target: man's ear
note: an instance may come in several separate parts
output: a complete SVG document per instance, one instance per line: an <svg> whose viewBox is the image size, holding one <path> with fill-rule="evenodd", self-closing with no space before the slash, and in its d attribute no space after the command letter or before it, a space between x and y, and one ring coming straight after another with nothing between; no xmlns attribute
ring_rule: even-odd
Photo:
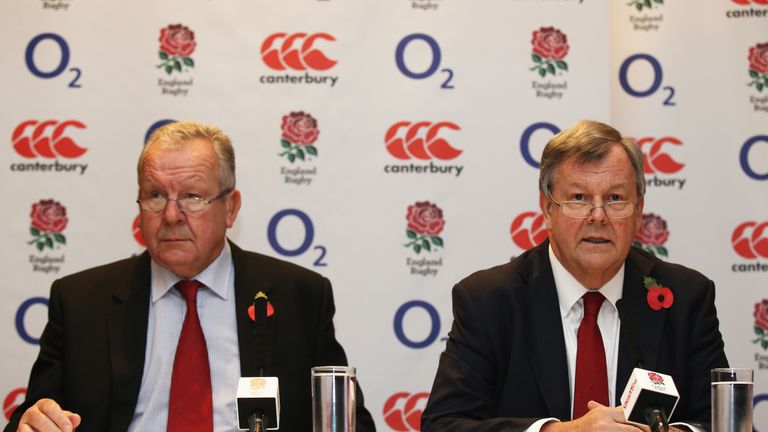
<svg viewBox="0 0 768 432"><path fill-rule="evenodd" d="M540 192L539 198L539 202L540 208L544 217L545 224L548 230L551 228L551 216L552 202L548 195L542 192Z"/></svg>
<svg viewBox="0 0 768 432"><path fill-rule="evenodd" d="M228 194L226 201L226 208L227 212L226 219L227 228L231 228L233 226L240 208L241 206L241 194L237 188Z"/></svg>
<svg viewBox="0 0 768 432"><path fill-rule="evenodd" d="M644 204L644 196L638 200L638 204L636 205L635 214L632 216L635 217L636 222L636 226L635 233L635 235L642 225L642 220Z"/></svg>

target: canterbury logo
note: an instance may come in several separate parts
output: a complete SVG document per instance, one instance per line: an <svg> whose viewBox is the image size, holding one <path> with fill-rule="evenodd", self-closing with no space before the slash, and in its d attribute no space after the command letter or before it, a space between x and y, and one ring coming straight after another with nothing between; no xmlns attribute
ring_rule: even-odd
<svg viewBox="0 0 768 432"><path fill-rule="evenodd" d="M329 59L323 52L313 46L318 39L332 41L336 40L332 35L325 33L317 33L310 35L303 33L288 34L284 33L275 33L266 38L261 47L261 55L265 64L274 70L304 70L308 69L324 71L336 65L337 61Z"/></svg>
<svg viewBox="0 0 768 432"><path fill-rule="evenodd" d="M768 221L759 224L753 221L748 221L737 226L732 235L732 242L734 250L742 257L747 259L768 258Z"/></svg>
<svg viewBox="0 0 768 432"><path fill-rule="evenodd" d="M732 0L732 2L741 5L748 5L752 4L763 5L768 5L768 0Z"/></svg>
<svg viewBox="0 0 768 432"><path fill-rule="evenodd" d="M548 233L543 214L535 212L524 212L517 216L512 223L510 229L510 234L513 241L518 247L524 250L530 249L542 243L547 238Z"/></svg>
<svg viewBox="0 0 768 432"><path fill-rule="evenodd" d="M419 431L421 416L424 406L429 396L429 393L423 392L412 394L405 392L401 392L393 395L385 402L383 409L384 419L388 426L394 431L401 432Z"/></svg>
<svg viewBox="0 0 768 432"><path fill-rule="evenodd" d="M676 161L670 156L662 151L662 147L667 144L679 146L683 144L681 141L673 137L664 137L657 139L650 137L647 137L637 140L638 147L643 151L644 161L644 172L647 174L658 173L671 174L680 171L685 165Z"/></svg>
<svg viewBox="0 0 768 432"><path fill-rule="evenodd" d="M437 137L442 128L453 130L462 130L456 124L449 122L439 122L434 124L430 122L420 122L414 123L403 121L392 125L386 133L385 138L386 147L390 154L398 159L405 160L414 158L424 160L435 158L443 160L449 160L457 157L463 152L453 147L444 139Z"/></svg>
<svg viewBox="0 0 768 432"><path fill-rule="evenodd" d="M73 120L61 122L50 120L39 122L35 120L28 120L18 125L12 134L13 147L18 154L27 158L55 158L59 156L67 158L76 158L84 154L88 149L78 146L72 139L65 135L68 128L86 129L85 125L79 121Z"/></svg>

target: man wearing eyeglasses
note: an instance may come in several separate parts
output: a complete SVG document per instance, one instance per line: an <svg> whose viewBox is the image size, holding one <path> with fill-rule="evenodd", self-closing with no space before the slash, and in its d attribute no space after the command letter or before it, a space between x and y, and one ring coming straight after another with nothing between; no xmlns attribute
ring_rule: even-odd
<svg viewBox="0 0 768 432"><path fill-rule="evenodd" d="M631 245L642 218L645 188L642 153L637 146L608 125L592 121L582 121L556 135L543 150L539 183L539 202L548 231L548 240L504 265L477 272L458 283L453 290L454 321L422 420L422 431L590 431L649 430L644 426L626 423L619 399L635 366L671 375L681 396L672 419L681 430L695 430L710 421L710 369L727 366L714 303L714 283L694 270L662 261ZM619 319L618 301L623 312Z"/></svg>
<svg viewBox="0 0 768 432"><path fill-rule="evenodd" d="M244 251L226 239L226 230L233 226L241 204L241 193L236 189L234 152L228 137L215 127L192 122L171 123L155 131L140 155L138 166L140 228L147 245L146 254L79 273L53 282L49 306L49 321L41 338L40 354L33 367L25 403L15 411L5 431L195 431L235 431L236 425L235 398L239 377L278 376L280 391L280 430L311 431L310 368L319 365L346 365L347 359L333 332L334 303L328 279L287 262ZM374 431L374 425L357 388L357 431Z"/></svg>

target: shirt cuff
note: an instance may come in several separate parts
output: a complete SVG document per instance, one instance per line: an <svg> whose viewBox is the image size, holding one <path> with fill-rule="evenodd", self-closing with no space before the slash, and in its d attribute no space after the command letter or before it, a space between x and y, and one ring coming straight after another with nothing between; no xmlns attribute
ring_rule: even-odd
<svg viewBox="0 0 768 432"><path fill-rule="evenodd" d="M560 421L556 418L543 418L545 419L540 419L535 422L528 427L524 432L539 432L542 426L553 421L558 422ZM703 432L698 430L695 432Z"/></svg>
<svg viewBox="0 0 768 432"><path fill-rule="evenodd" d="M670 427L675 426L683 426L687 428L693 432L705 432L705 430L701 428L685 423L681 422L680 422L677 422L669 424Z"/></svg>

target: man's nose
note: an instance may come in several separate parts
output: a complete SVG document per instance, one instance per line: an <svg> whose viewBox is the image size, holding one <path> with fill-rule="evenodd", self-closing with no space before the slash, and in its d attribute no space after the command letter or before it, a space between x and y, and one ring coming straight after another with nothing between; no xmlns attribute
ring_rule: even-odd
<svg viewBox="0 0 768 432"><path fill-rule="evenodd" d="M183 220L184 214L180 208L177 200L168 200L165 208L163 211L163 217L167 223L177 223Z"/></svg>
<svg viewBox="0 0 768 432"><path fill-rule="evenodd" d="M605 204L593 207L590 213L589 217L589 221L593 223L603 224L607 223L608 219L605 209Z"/></svg>

